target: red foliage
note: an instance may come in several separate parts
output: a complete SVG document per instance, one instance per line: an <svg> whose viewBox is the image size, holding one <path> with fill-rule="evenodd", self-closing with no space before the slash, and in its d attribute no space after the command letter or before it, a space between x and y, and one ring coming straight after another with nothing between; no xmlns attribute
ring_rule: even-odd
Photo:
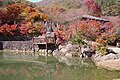
<svg viewBox="0 0 120 80"><path fill-rule="evenodd" d="M8 18L7 17L7 11L6 10L2 10L1 12L0 10L0 19L2 23L3 23L7 22Z"/></svg>
<svg viewBox="0 0 120 80"><path fill-rule="evenodd" d="M15 35L15 34L17 31L18 30L17 25L12 25L4 24L4 25L0 27L0 33L4 35L4 36Z"/></svg>
<svg viewBox="0 0 120 80"><path fill-rule="evenodd" d="M38 21L38 25L37 23L36 25L37 21L44 20L44 22L47 18L47 17L44 13L38 12L33 8L24 6L25 5L19 4L10 4L12 5L8 5L7 7L0 11L0 34L1 32L4 36L17 35L27 35L40 34L44 33L43 27ZM18 25L19 23L19 27Z"/></svg>
<svg viewBox="0 0 120 80"><path fill-rule="evenodd" d="M101 24L101 23L93 20L87 21L89 22L85 21L81 21L79 19L76 23L72 23L71 22L70 27L72 34L72 35L76 35L76 32L80 30L81 31L83 36L84 36L88 39L93 40L95 40L98 35L100 34Z"/></svg>
<svg viewBox="0 0 120 80"><path fill-rule="evenodd" d="M27 35L28 33L29 27L24 24L21 24L20 28L19 26L20 34L23 35Z"/></svg>
<svg viewBox="0 0 120 80"><path fill-rule="evenodd" d="M64 42L64 38L63 40L64 36L64 33L63 26L59 26L57 30L54 31L55 34L57 39L56 42L58 45Z"/></svg>
<svg viewBox="0 0 120 80"><path fill-rule="evenodd" d="M88 13L95 16L100 16L101 10L101 9L97 3L96 4L94 0L88 0L84 3L87 9L88 9Z"/></svg>
<svg viewBox="0 0 120 80"><path fill-rule="evenodd" d="M96 41L99 43L107 44L108 43L113 43L116 39L116 28L117 27L113 26L113 24L109 22L110 23L107 23L103 26L105 26L105 30L102 34L101 32L101 35L97 37Z"/></svg>
<svg viewBox="0 0 120 80"><path fill-rule="evenodd" d="M7 6L6 10L7 8L7 16L9 20L19 21L21 18L21 16L20 15L25 7L26 6L24 6L20 4L14 4Z"/></svg>
<svg viewBox="0 0 120 80"><path fill-rule="evenodd" d="M17 22L21 21L21 17L22 18L20 15L23 10L23 9L26 7L20 4L12 4L10 5L9 5L4 9L1 11L0 12L0 19L2 23L2 24L6 24L8 22L13 21Z"/></svg>
<svg viewBox="0 0 120 80"><path fill-rule="evenodd" d="M115 41L116 37L115 28L112 23L107 23L103 24L99 22L94 20L84 21L80 21L78 20L77 22L71 23L68 27L60 26L59 27L55 32L56 36L57 36L57 40L58 44L60 44L65 41L69 40L74 36L75 36L77 31L81 31L82 32L82 36L83 36L88 40L97 41L98 43L105 44L110 43ZM102 30L103 28L103 32Z"/></svg>
<svg viewBox="0 0 120 80"><path fill-rule="evenodd" d="M88 39L90 40L94 40L95 41L98 35L99 36L100 35L101 25L101 23L93 20L87 21L89 22L83 21L78 20L78 21L71 23L70 23L68 27L64 26L59 26L59 27L55 32L56 35L58 39L58 42L59 44L63 42L64 41L68 41L69 40L74 36L75 36L77 31L81 31L83 36L84 36Z"/></svg>

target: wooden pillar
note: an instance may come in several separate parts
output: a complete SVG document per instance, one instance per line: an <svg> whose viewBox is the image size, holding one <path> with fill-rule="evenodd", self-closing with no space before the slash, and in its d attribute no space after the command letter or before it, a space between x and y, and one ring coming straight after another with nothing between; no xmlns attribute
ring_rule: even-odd
<svg viewBox="0 0 120 80"><path fill-rule="evenodd" d="M32 38L33 46L33 51L35 54L35 49L34 38Z"/></svg>
<svg viewBox="0 0 120 80"><path fill-rule="evenodd" d="M46 55L48 55L48 44L46 42Z"/></svg>
<svg viewBox="0 0 120 80"><path fill-rule="evenodd" d="M48 45L47 36L45 37L46 45L46 56L48 56Z"/></svg>

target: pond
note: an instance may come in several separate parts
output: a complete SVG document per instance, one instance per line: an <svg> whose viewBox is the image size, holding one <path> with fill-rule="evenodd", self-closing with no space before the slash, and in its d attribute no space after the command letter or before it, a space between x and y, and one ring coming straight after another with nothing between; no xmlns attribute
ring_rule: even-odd
<svg viewBox="0 0 120 80"><path fill-rule="evenodd" d="M120 71L110 71L105 69L99 68L98 68L88 59L83 61L83 64L80 64L76 65L69 66L64 63L60 63L57 59L51 56L49 57L39 56L38 54L28 53L23 53L5 52L0 52L0 80L111 80L120 78ZM73 62L75 62L74 60ZM81 61L79 62L81 63Z"/></svg>

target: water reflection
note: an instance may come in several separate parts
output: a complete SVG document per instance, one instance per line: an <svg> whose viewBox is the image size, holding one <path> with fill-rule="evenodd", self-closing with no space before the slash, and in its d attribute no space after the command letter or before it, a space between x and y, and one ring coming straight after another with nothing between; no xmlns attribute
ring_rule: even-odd
<svg viewBox="0 0 120 80"><path fill-rule="evenodd" d="M0 60L0 80L111 80L115 79L120 78L120 72L118 71L109 71L104 69L98 68L90 61L92 60L81 60L76 58L70 59L68 59L64 57L63 60L58 60L52 57L47 57L36 55L38 54L34 55L29 53L13 53L13 54L9 52L10 53L0 53L0 57L2 55L1 59ZM9 59L22 59L30 61L31 60L39 62L40 63L32 62L13 62ZM69 64L69 66L65 65L68 64ZM29 57L31 58L28 58Z"/></svg>
<svg viewBox="0 0 120 80"><path fill-rule="evenodd" d="M86 62L85 59L77 58L79 57L68 58L64 56L61 57L57 59L59 60L57 61L62 62L69 66L75 65L76 66L81 66L79 67L84 66L90 66L89 63Z"/></svg>
<svg viewBox="0 0 120 80"><path fill-rule="evenodd" d="M15 52L17 53L13 52L7 52L3 54L3 59L9 59L22 60L35 60L39 58L39 55L37 54L35 54L31 52Z"/></svg>

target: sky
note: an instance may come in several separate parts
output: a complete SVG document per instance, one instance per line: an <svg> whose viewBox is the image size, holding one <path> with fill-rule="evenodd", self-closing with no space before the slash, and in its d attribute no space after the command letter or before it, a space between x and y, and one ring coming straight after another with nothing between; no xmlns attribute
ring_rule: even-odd
<svg viewBox="0 0 120 80"><path fill-rule="evenodd" d="M27 1L34 2L38 2L43 0L29 0Z"/></svg>

